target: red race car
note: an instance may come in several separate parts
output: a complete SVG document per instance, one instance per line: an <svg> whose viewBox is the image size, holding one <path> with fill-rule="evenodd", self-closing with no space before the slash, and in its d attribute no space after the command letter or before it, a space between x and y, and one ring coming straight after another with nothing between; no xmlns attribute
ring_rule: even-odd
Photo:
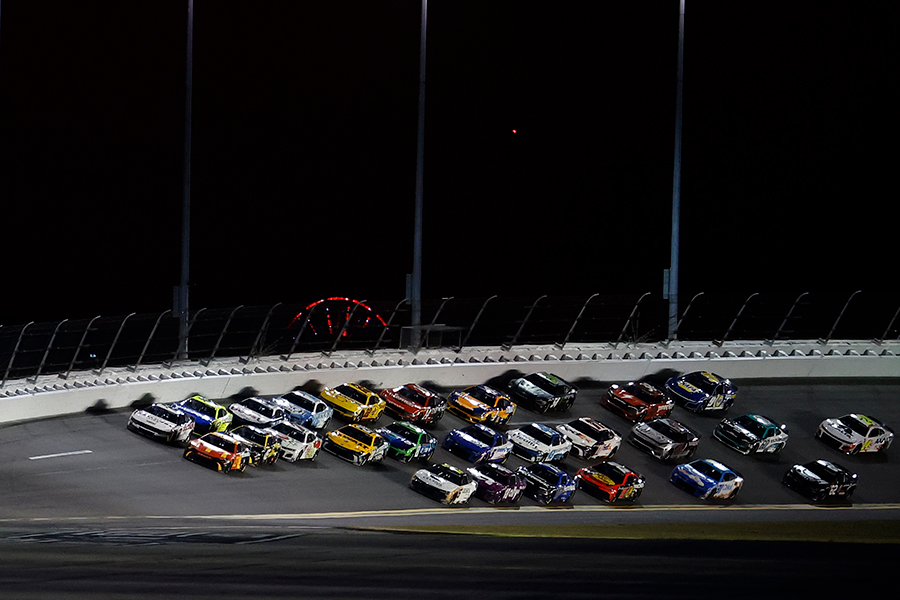
<svg viewBox="0 0 900 600"><path fill-rule="evenodd" d="M400 419L421 425L434 424L442 418L447 407L447 400L438 394L416 383L410 383L398 387L382 390L380 395L386 404L386 410Z"/></svg>
<svg viewBox="0 0 900 600"><path fill-rule="evenodd" d="M611 461L607 461L598 464L580 469L575 477L579 488L610 503L621 501L634 502L641 494L644 487L644 479L640 474L621 464Z"/></svg>
<svg viewBox="0 0 900 600"><path fill-rule="evenodd" d="M600 401L603 406L632 422L645 421L660 417L668 416L674 407L674 403L665 392L649 383L640 381L638 382L630 382L622 386L615 384L611 385Z"/></svg>

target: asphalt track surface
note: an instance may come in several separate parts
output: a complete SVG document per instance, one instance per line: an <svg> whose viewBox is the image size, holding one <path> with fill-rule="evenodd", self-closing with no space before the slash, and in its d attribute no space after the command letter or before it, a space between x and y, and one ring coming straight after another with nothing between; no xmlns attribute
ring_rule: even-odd
<svg viewBox="0 0 900 600"><path fill-rule="evenodd" d="M734 502L700 501L668 483L671 468L624 443L615 459L643 473L648 483L636 507L614 508L580 491L565 506L544 508L525 498L516 507L494 508L474 499L469 508L445 508L406 487L417 465L392 462L359 468L324 453L314 462L277 465L225 475L182 459L182 449L150 440L125 430L128 411L76 415L0 428L0 597L31 598L196 597L371 597L471 595L489 597L702 597L715 595L738 580L763 576L786 592L829 585L851 573L889 574L899 556L897 543L869 543L860 525L860 539L839 543L744 541L574 539L568 536L609 526L685 523L699 530L711 523L777 528L807 521L812 529L834 523L895 522L900 520L900 464L894 457L899 447L874 455L843 456L812 437L821 419L851 412L869 413L891 424L900 423L900 384L891 382L837 382L739 383L739 397L729 416L756 411L790 426L787 448L775 457L745 457L725 447L709 435L720 417L695 415L676 407L673 415L703 434L697 457L716 458L742 473L746 484ZM860 482L852 504L816 508L779 482L791 464L827 457L859 472ZM602 388L583 389L569 412L540 416L520 408L511 426L532 421L554 423L589 414L625 434L631 425L598 404ZM443 529L508 527L526 538L396 532L417 526ZM439 438L464 422L449 413L432 431ZM464 461L439 448L433 459L465 466ZM570 457L561 465L571 473L588 463ZM730 595L750 595L739 583ZM525 464L514 456L508 466Z"/></svg>

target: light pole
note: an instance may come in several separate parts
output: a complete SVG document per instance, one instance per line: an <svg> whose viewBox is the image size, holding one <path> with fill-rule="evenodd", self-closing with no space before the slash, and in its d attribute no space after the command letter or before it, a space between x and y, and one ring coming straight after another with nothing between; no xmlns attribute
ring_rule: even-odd
<svg viewBox="0 0 900 600"><path fill-rule="evenodd" d="M682 104L683 80L684 14L685 0L680 0L677 75L674 166L671 235L670 266L666 273L665 287L664 292L669 304L668 319L668 340L675 339L678 321L679 254L680 220L681 157L682 143Z"/></svg>
<svg viewBox="0 0 900 600"><path fill-rule="evenodd" d="M421 293L422 277L423 180L424 174L424 130L426 41L427 19L427 0L422 0L420 38L419 85L417 143L414 232L413 266L410 282L409 296L412 312L411 316L412 334L411 341L413 349L418 347L420 334L422 305Z"/></svg>
<svg viewBox="0 0 900 600"><path fill-rule="evenodd" d="M188 0L186 64L185 115L184 140L183 187L181 260L180 282L175 294L174 311L179 320L179 336L177 357L182 358L187 357L188 333L190 263L190 211L191 154L192 76L193 13L193 0Z"/></svg>

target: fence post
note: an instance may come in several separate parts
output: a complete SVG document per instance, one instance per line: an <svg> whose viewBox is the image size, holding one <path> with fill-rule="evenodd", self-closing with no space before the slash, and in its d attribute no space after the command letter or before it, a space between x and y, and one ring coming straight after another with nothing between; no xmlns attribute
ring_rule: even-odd
<svg viewBox="0 0 900 600"><path fill-rule="evenodd" d="M232 310L221 331L216 343L213 348L209 357L205 361L201 359L200 364L204 366L208 366L214 358L216 353L233 318L237 311L241 309L245 305L239 305Z"/></svg>
<svg viewBox="0 0 900 600"><path fill-rule="evenodd" d="M572 333L580 320L588 305L599 293L596 293L589 297L582 307L575 320L572 324L562 343L556 343L556 348L563 349L568 342Z"/></svg>
<svg viewBox="0 0 900 600"><path fill-rule="evenodd" d="M488 303L492 300L498 296L496 295L492 295L484 302L471 325L467 333L460 346L456 349L456 353L461 352L462 348L466 346L469 338L475 326L479 321Z"/></svg>
<svg viewBox="0 0 900 600"><path fill-rule="evenodd" d="M246 359L240 357L239 362L246 363L251 359L256 350L264 331L267 327L273 311L282 304L279 302L272 306L268 312L262 324L252 345L251 346Z"/></svg>
<svg viewBox="0 0 900 600"><path fill-rule="evenodd" d="M503 350L508 350L512 348L516 343L525 326L530 318L538 303L542 300L547 297L547 295L543 295L535 300L518 330L511 342L500 345Z"/></svg>
<svg viewBox="0 0 900 600"><path fill-rule="evenodd" d="M42 357L42 359L34 376L32 381L36 383L38 378L41 374L42 370L44 366L57 334L61 326L69 320L65 319L58 323L54 331Z"/></svg>
<svg viewBox="0 0 900 600"><path fill-rule="evenodd" d="M133 365L127 368L133 372L136 372L141 363L150 343L153 338L162 319L165 315L173 311L170 309L162 312L158 317L144 345L136 363ZM179 345L182 343L179 340Z"/></svg>
<svg viewBox="0 0 900 600"><path fill-rule="evenodd" d="M34 322L32 321L23 326L21 330L12 354L8 363L4 376L2 383L0 383L0 388L4 387L7 382L10 371L17 353L20 346L21 341L27 328L31 326Z"/></svg>
<svg viewBox="0 0 900 600"><path fill-rule="evenodd" d="M107 355L101 367L97 373L97 375L101 375L105 369L115 347L116 346L122 331L126 322L136 313L132 312L123 319L111 345L107 353Z"/></svg>
<svg viewBox="0 0 900 600"><path fill-rule="evenodd" d="M440 306L436 312L429 326L429 330L427 331L425 336L418 335L418 342L413 352L414 355L421 349L424 344L426 340L425 338L429 335L431 328L433 328L437 322L437 320L444 307L448 301L453 299L455 297L447 297L442 299L443 300Z"/></svg>
<svg viewBox="0 0 900 600"><path fill-rule="evenodd" d="M312 316L320 305L319 303L315 303L309 312L306 316L300 329L300 330L295 338L287 355L281 357L281 359L286 361L290 359L300 338L305 331L306 327L310 320Z"/></svg>
<svg viewBox="0 0 900 600"><path fill-rule="evenodd" d="M729 335L732 331L735 324L736 324L744 310L752 298L760 294L758 293L753 293L747 298L742 306L734 318L728 329L722 339L718 341L714 340L713 339L713 343L720 347L727 339Z"/></svg>
<svg viewBox="0 0 900 600"><path fill-rule="evenodd" d="M849 297L833 325L826 338L817 340L821 344L826 344L831 338L839 323L842 319L852 299L863 290L857 290Z"/></svg>
<svg viewBox="0 0 900 600"><path fill-rule="evenodd" d="M786 315L778 329L775 333L771 340L767 341L771 345L776 340L786 324L792 315L796 307L802 298L809 294L809 292L804 292L796 298L794 302Z"/></svg>
<svg viewBox="0 0 900 600"><path fill-rule="evenodd" d="M690 309L693 304L695 300L701 296L705 295L705 292L699 292L693 296L691 300L681 316L672 332L673 340L667 340L669 343L677 338L677 334Z"/></svg>
<svg viewBox="0 0 900 600"><path fill-rule="evenodd" d="M373 356L378 349L379 349L384 336L391 325L397 312L402 305L409 302L409 298L403 298L395 307L387 323L380 334L374 348L365 351L369 356Z"/></svg>
<svg viewBox="0 0 900 600"><path fill-rule="evenodd" d="M900 313L900 305L895 313L892 318L885 331L881 337L875 340L879 344L886 338L889 332L893 326L897 318Z"/></svg>
<svg viewBox="0 0 900 600"><path fill-rule="evenodd" d="M647 296L651 294L651 292L646 292L639 298L632 310L619 336L616 341L613 345L615 347L620 343L622 339L637 311L642 300ZM634 337L636 340L636 335Z"/></svg>
<svg viewBox="0 0 900 600"><path fill-rule="evenodd" d="M73 356L65 375L61 374L59 376L60 378L67 379L74 367L81 349L93 324L101 315L97 315L89 321L83 333L78 346Z"/></svg>
<svg viewBox="0 0 900 600"><path fill-rule="evenodd" d="M206 306L195 313L193 318L191 319L183 336L183 342L180 334L179 341L179 346L171 360L162 364L167 368L171 367L178 358L189 359L189 347L187 343L189 340L189 335L191 330L198 319L201 313L205 311ZM182 352L183 349L187 351L187 353ZM182 343L185 345L182 349Z"/></svg>
<svg viewBox="0 0 900 600"><path fill-rule="evenodd" d="M352 319L360 305L364 304L368 300L363 300L363 301L355 303L340 331L334 341L330 351L323 352L323 356L330 356L336 349L340 340L347 330Z"/></svg>

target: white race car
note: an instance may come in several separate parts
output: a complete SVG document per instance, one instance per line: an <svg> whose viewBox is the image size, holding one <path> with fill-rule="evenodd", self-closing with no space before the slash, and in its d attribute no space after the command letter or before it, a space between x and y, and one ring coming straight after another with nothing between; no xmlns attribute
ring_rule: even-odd
<svg viewBox="0 0 900 600"><path fill-rule="evenodd" d="M146 408L134 410L127 423L128 429L156 439L162 439L170 443L183 443L188 441L194 429L195 422L190 416L175 408L164 404L153 404Z"/></svg>
<svg viewBox="0 0 900 600"><path fill-rule="evenodd" d="M572 442L563 434L541 423L532 423L517 429L509 430L508 435L509 439L513 446L513 453L530 462L552 462L562 460L568 455L573 446Z"/></svg>
<svg viewBox="0 0 900 600"><path fill-rule="evenodd" d="M263 428L268 427L288 417L284 409L271 400L257 397L251 397L230 405L229 408L233 415L233 427L242 424L247 424Z"/></svg>
<svg viewBox="0 0 900 600"><path fill-rule="evenodd" d="M466 504L476 489L477 484L466 471L445 463L440 464L432 464L416 472L410 481L409 488L446 504Z"/></svg>
<svg viewBox="0 0 900 600"><path fill-rule="evenodd" d="M322 444L322 439L312 430L287 420L283 420L265 429L279 440L281 458L292 463L301 460L307 460L314 461L317 457Z"/></svg>
<svg viewBox="0 0 900 600"><path fill-rule="evenodd" d="M622 438L616 431L600 422L588 417L582 417L563 424L557 425L556 430L563 434L572 444L571 453L578 457L586 460L597 459L609 459L615 455L621 444Z"/></svg>
<svg viewBox="0 0 900 600"><path fill-rule="evenodd" d="M820 424L815 436L830 446L848 454L855 454L861 452L877 452L887 450L892 442L894 435L892 429L878 420L871 417L856 413L851 413L838 418L827 419Z"/></svg>
<svg viewBox="0 0 900 600"><path fill-rule="evenodd" d="M272 402L286 410L287 418L301 425L315 429L321 430L327 426L333 415L333 409L322 399L301 390L294 390L280 397L273 398Z"/></svg>

